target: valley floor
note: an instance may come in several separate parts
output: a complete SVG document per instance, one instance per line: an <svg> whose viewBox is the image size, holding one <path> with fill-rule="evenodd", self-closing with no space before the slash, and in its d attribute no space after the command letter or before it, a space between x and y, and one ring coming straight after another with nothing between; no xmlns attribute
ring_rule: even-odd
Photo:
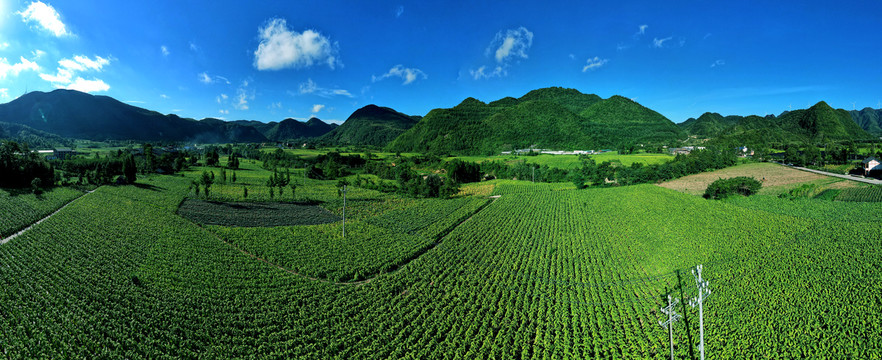
<svg viewBox="0 0 882 360"><path fill-rule="evenodd" d="M879 358L882 354L882 222L861 214L882 212L882 203L855 204L808 199L798 203L769 196L715 202L652 185L580 190L567 186L510 181L477 184L463 192L476 194L449 200L413 200L355 188L348 199L346 237L342 237L340 223L266 228L235 228L218 225L200 226L176 214L179 205L189 194L187 177L157 176L140 180L151 186L100 187L0 248L0 358L232 358L236 357L342 359L365 358L667 358L669 334L658 324L668 293L686 303L697 294L690 269L701 263L712 293L703 310L708 357L815 358ZM677 358L697 357L698 311L683 304L676 310L686 317L673 328ZM302 190L322 199L322 206L338 215L342 209L331 184L309 183ZM314 278L334 281L317 281L284 271L273 263ZM335 280L357 281L373 278L356 286L334 284ZM503 195L493 202L487 195ZM839 215L811 217L819 213Z"/></svg>

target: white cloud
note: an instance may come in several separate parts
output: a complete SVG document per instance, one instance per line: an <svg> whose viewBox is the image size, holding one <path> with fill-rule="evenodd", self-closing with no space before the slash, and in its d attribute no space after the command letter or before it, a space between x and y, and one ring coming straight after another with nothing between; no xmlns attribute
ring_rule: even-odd
<svg viewBox="0 0 882 360"><path fill-rule="evenodd" d="M169 99L170 97L168 95L164 94L160 94L160 96L159 94L160 98L165 99Z"/></svg>
<svg viewBox="0 0 882 360"><path fill-rule="evenodd" d="M57 37L68 35L72 35L67 29L65 25L60 19L60 15L52 6L45 4L40 1L36 1L31 3L24 11L17 12L25 23L35 22L40 25L43 29L47 30L52 33Z"/></svg>
<svg viewBox="0 0 882 360"><path fill-rule="evenodd" d="M266 23L264 27L259 28L260 43L254 54L254 67L260 70L278 70L286 68L306 68L318 64L325 64L332 69L340 64L337 53L337 44L332 42L326 37L314 30L306 30L300 33L288 29L286 20L275 18Z"/></svg>
<svg viewBox="0 0 882 360"><path fill-rule="evenodd" d="M8 42L2 42L4 43L0 43L0 50L4 50L10 46Z"/></svg>
<svg viewBox="0 0 882 360"><path fill-rule="evenodd" d="M395 13L395 17L398 18L404 13L404 6L402 5L400 5L396 8Z"/></svg>
<svg viewBox="0 0 882 360"><path fill-rule="evenodd" d="M106 91L110 89L110 86L103 81L99 79L87 80L81 77L77 77L74 81L62 87L64 88L88 93Z"/></svg>
<svg viewBox="0 0 882 360"><path fill-rule="evenodd" d="M8 92L8 88L0 88L0 98L4 99L8 99L9 97Z"/></svg>
<svg viewBox="0 0 882 360"><path fill-rule="evenodd" d="M13 64L9 64L6 58L0 58L0 80L5 79L9 75L16 76L23 71L31 70L32 71L39 71L40 67L34 62L28 60L23 57L20 57L20 62Z"/></svg>
<svg viewBox="0 0 882 360"><path fill-rule="evenodd" d="M57 88L63 88L87 92L107 91L110 87L103 80L97 79L87 80L79 76L75 77L77 73L86 71L99 72L110 63L112 58L104 58L97 56L93 59L82 55L78 55L71 59L64 58L58 62L60 66L56 69L57 71L55 75L44 73L38 74L42 79L50 83Z"/></svg>
<svg viewBox="0 0 882 360"><path fill-rule="evenodd" d="M227 95L223 93L216 97L216 101L218 104L222 104L223 103L228 99L228 95Z"/></svg>
<svg viewBox="0 0 882 360"><path fill-rule="evenodd" d="M237 89L237 93L233 101L233 105L235 109L242 110L248 110L249 108L248 101L255 99L254 91L248 89L249 81L245 79Z"/></svg>
<svg viewBox="0 0 882 360"><path fill-rule="evenodd" d="M344 89L332 89L319 87L310 77L306 82L299 84L299 88L298 90L300 95L309 94L314 94L318 96L328 98L334 96L344 96L352 98L353 96L350 92Z"/></svg>
<svg viewBox="0 0 882 360"><path fill-rule="evenodd" d="M198 52L199 51L199 47L193 42L191 42L193 41L189 42L189 46L190 50L194 52Z"/></svg>
<svg viewBox="0 0 882 360"><path fill-rule="evenodd" d="M32 55L33 55L35 60L40 58L44 55L47 54L43 51L38 49L32 51Z"/></svg>
<svg viewBox="0 0 882 360"><path fill-rule="evenodd" d="M311 111L313 115L321 111L325 106L324 104L314 104L312 107L312 111Z"/></svg>
<svg viewBox="0 0 882 360"><path fill-rule="evenodd" d="M607 59L602 59L596 56L592 58L587 59L587 64L583 67L582 72L585 72L589 70L593 70L601 67L606 64L609 60Z"/></svg>
<svg viewBox="0 0 882 360"><path fill-rule="evenodd" d="M147 103L145 101L133 100L124 101L127 103L134 104L143 104Z"/></svg>
<svg viewBox="0 0 882 360"><path fill-rule="evenodd" d="M170 55L170 51L168 50L167 46L163 45L160 48L160 50L163 56L167 56Z"/></svg>
<svg viewBox="0 0 882 360"><path fill-rule="evenodd" d="M510 65L515 60L528 58L527 52L532 45L533 33L522 26L516 29L510 29L498 32L486 50L484 55L489 56L492 54L497 64L492 71L488 71L488 66L481 66L475 70L468 70L474 79L485 79L495 77L507 76Z"/></svg>
<svg viewBox="0 0 882 360"><path fill-rule="evenodd" d="M406 68L399 64L394 66L386 73L380 76L372 76L372 81L374 82L382 80L391 77L400 77L403 81L403 85L409 84L420 78L426 79L427 75L419 69L415 68Z"/></svg>
<svg viewBox="0 0 882 360"><path fill-rule="evenodd" d="M641 34L639 35L645 34L645 30L649 27L648 26L647 24L643 24L638 27L639 29L637 34Z"/></svg>
<svg viewBox="0 0 882 360"><path fill-rule="evenodd" d="M197 75L199 81L205 84L218 83L222 83L231 84L229 80L225 77L216 75L212 76L206 73L208 72L204 72Z"/></svg>
<svg viewBox="0 0 882 360"><path fill-rule="evenodd" d="M229 114L229 110L222 109L218 111L220 112L218 113L223 114Z"/></svg>
<svg viewBox="0 0 882 360"><path fill-rule="evenodd" d="M533 33L523 26L516 29L510 29L503 32L498 32L496 36L486 51L487 54L493 53L495 58L498 63L502 63L514 58L521 58L525 59L528 57L527 52L532 45Z"/></svg>
<svg viewBox="0 0 882 360"><path fill-rule="evenodd" d="M720 66L725 65L725 61L721 59L719 59L710 65L711 69L712 68Z"/></svg>
<svg viewBox="0 0 882 360"><path fill-rule="evenodd" d="M268 109L281 109L282 107L282 103L280 102L273 102L275 103L271 103L268 107Z"/></svg>
<svg viewBox="0 0 882 360"><path fill-rule="evenodd" d="M492 71L488 72L486 70L487 66L482 66L475 70L470 70L470 74L475 80L482 79L486 79L496 77L500 77L507 76L507 70L502 66L496 66Z"/></svg>
<svg viewBox="0 0 882 360"><path fill-rule="evenodd" d="M664 42L668 41L672 39L672 37L666 37L668 38L657 39L659 38L654 38L653 43L653 47L656 48L660 48L664 46Z"/></svg>

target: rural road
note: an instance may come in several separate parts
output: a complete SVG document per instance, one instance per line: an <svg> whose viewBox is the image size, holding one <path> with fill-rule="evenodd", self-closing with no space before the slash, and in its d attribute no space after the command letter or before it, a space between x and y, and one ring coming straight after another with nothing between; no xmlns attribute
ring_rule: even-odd
<svg viewBox="0 0 882 360"><path fill-rule="evenodd" d="M814 173L827 176L836 177L859 182L876 185L882 185L882 180L879 180L871 178L862 177L840 174L833 173L801 167L795 166L786 165L782 164L782 166L787 166L796 169Z"/></svg>

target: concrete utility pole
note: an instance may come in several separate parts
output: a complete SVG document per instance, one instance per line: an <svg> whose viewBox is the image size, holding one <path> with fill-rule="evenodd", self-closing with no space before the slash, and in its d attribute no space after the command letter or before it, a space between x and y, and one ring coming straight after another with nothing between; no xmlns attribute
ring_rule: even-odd
<svg viewBox="0 0 882 360"><path fill-rule="evenodd" d="M660 309L664 313L668 315L668 320L660 320L659 323L662 327L666 327L669 331L670 345L670 350L671 360L675 359L674 358L673 338L672 331L673 323L679 320L682 316L675 311L675 307L679 304L679 299L673 299L672 303L672 297L668 294L668 306Z"/></svg>
<svg viewBox="0 0 882 360"><path fill-rule="evenodd" d="M703 317L703 303L706 298L711 293L708 287L708 282L703 280L701 271L703 267L700 263L691 271L696 280L696 285L698 289L698 293L697 297L690 300L690 306L694 307L699 306L700 324L700 345L699 347L701 360L705 360L705 345L704 340Z"/></svg>

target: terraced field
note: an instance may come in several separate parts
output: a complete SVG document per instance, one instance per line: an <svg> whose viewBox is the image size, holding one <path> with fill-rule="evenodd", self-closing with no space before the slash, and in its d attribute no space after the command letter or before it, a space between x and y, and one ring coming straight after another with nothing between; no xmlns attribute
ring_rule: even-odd
<svg viewBox="0 0 882 360"><path fill-rule="evenodd" d="M265 234L218 226L204 228L175 214L180 203L189 194L187 178L158 176L144 181L153 187L103 187L0 248L0 354L7 358L223 358L246 357L338 359L369 358L667 358L668 334L658 323L667 293L686 301L696 294L690 267L702 263L712 292L704 310L708 358L737 358L747 354L762 358L879 358L882 354L882 224L846 216L825 221L798 215L792 210L707 200L652 185L582 190L538 186L532 191L515 188L531 184L499 184L495 190L502 196L489 202L484 196L428 201L361 194L363 205L354 207L346 239L319 227L278 227ZM697 355L698 312L685 305L677 310L686 317L674 327L675 352L678 359ZM375 274L369 282L336 282L354 273ZM340 211L329 194L326 205L332 213Z"/></svg>

